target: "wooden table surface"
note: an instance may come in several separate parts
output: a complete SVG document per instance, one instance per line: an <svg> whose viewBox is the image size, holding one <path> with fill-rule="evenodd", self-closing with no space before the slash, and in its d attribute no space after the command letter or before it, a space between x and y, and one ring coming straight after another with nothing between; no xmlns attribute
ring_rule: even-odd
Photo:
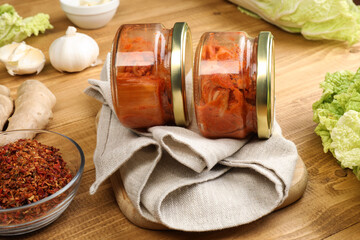
<svg viewBox="0 0 360 240"><path fill-rule="evenodd" d="M139 228L130 223L119 210L109 180L102 185L94 196L89 194L89 188L95 178L93 155L96 143L95 116L102 105L82 92L89 85L86 79L99 77L102 66L93 67L78 73L59 73L50 65L48 51L51 42L64 34L68 25L72 25L60 7L59 1L51 0L35 0L31 1L14 0L10 1L23 18L40 12L49 13L54 29L35 37L27 38L27 43L42 50L46 57L46 64L40 75L20 76L12 77L6 71L4 66L0 65L0 83L11 88L12 96L15 97L17 87L25 80L30 78L39 80L46 84L57 97L57 103L54 109L54 117L46 129L62 133L76 140L84 151L86 159L85 170L80 188L75 198L63 215L49 226L33 233L21 236L25 239L251 239L356 239L360 234L360 183L350 170L342 170L331 155L323 152L320 138L314 133L315 124L312 120L312 103L321 96L319 85L326 73L346 69L354 71L360 66L360 44L349 47L341 43L326 41L309 41L298 35L285 32L261 20L252 18L239 12L234 4L224 0L151 0L121 0L120 6L115 16L109 24L103 28L95 30L78 30L96 39L100 49L100 57L103 61L110 50L114 34L120 25L126 23L162 23L169 28L177 21L186 21L190 25L193 35L193 44L195 48L202 33L208 31L246 31L253 37L262 30L271 31L275 37L276 71L276 118L282 128L284 136L296 144L299 154L304 161L309 173L309 181L305 194L299 201L284 209L275 212L257 221L250 224L225 230L203 233L187 233L176 231L152 231Z"/></svg>

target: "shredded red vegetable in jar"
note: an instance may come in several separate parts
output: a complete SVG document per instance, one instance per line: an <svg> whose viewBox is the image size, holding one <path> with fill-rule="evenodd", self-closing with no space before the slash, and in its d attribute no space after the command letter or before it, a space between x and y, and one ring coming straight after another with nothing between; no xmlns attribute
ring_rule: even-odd
<svg viewBox="0 0 360 240"><path fill-rule="evenodd" d="M113 99L115 110L120 121L126 127L135 129L140 128L146 128L150 126L169 124L173 124L174 118L172 104L170 68L171 36L171 31L165 28L160 24L136 24L134 25L124 25L121 27L116 56L116 81L113 81Z"/></svg>
<svg viewBox="0 0 360 240"><path fill-rule="evenodd" d="M59 149L39 143L37 140L23 139L17 141L0 147L0 208L5 209L23 206L32 203L36 202L55 193L69 183L73 177L61 155ZM4 220L0 218L0 222Z"/></svg>
<svg viewBox="0 0 360 240"><path fill-rule="evenodd" d="M194 81L194 92L196 116L199 129L205 137L215 138L222 137L242 138L246 137L249 133L256 132L257 128L256 107L256 41L240 31L233 33L205 33L202 37L196 53Z"/></svg>

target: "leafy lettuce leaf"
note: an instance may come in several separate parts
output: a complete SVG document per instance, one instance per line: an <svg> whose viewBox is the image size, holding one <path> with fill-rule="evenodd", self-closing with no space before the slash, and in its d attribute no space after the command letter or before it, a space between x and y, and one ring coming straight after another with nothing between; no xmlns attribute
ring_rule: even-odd
<svg viewBox="0 0 360 240"><path fill-rule="evenodd" d="M49 15L41 13L31 17L28 17L24 19L18 15L18 14L12 6L8 4L0 5L0 47L15 41L16 42L22 42L25 38L30 37L33 33L36 37L40 33L44 33L48 29L52 29L53 27L49 21Z"/></svg>
<svg viewBox="0 0 360 240"><path fill-rule="evenodd" d="M239 5L242 11L249 15L256 15L288 32L301 33L305 38L315 40L325 39L332 40L347 41L350 45L360 41L360 7L356 6L352 0L304 0L300 1L296 0L286 0L282 1L274 0L229 0Z"/></svg>
<svg viewBox="0 0 360 240"><path fill-rule="evenodd" d="M324 90L321 98L313 104L313 120L318 124L314 132L321 137L322 142L325 152L331 151L335 158L338 160L342 167L352 169L360 181L360 67L355 74L349 71L342 71L331 74L326 74L325 81L319 85Z"/></svg>

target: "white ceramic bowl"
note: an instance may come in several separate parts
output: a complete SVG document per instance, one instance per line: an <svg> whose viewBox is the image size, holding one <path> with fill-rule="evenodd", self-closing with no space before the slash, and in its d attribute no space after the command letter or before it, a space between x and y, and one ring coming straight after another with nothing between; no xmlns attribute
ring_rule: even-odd
<svg viewBox="0 0 360 240"><path fill-rule="evenodd" d="M61 7L65 13L69 20L77 26L84 29L95 29L100 28L104 26L112 19L115 14L120 2L119 0L112 0L109 2L103 4L92 6L79 6L79 0L60 0Z"/></svg>

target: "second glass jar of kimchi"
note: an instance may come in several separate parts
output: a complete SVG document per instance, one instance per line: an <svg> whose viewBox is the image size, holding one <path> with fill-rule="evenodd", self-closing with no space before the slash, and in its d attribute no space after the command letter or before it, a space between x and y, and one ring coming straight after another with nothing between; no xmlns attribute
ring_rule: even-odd
<svg viewBox="0 0 360 240"><path fill-rule="evenodd" d="M273 50L274 46L273 37L270 32L262 32L255 38L250 37L244 32L208 32L203 34L197 47L194 66L194 92L195 110L198 127L202 135L211 138L227 137L234 138L244 138L251 133L257 133L259 138L270 138L272 131L272 127L274 119L275 71Z"/></svg>
<svg viewBox="0 0 360 240"><path fill-rule="evenodd" d="M115 36L113 43L111 57L111 67L110 72L112 95L114 109L119 120L125 127L136 129L142 129L154 126L163 125L171 125L186 126L190 123L189 115L189 106L187 106L185 77L192 71L192 45L190 29L186 23L175 23L174 27L170 29L165 28L162 24L157 23L153 24L125 24L120 27Z"/></svg>

